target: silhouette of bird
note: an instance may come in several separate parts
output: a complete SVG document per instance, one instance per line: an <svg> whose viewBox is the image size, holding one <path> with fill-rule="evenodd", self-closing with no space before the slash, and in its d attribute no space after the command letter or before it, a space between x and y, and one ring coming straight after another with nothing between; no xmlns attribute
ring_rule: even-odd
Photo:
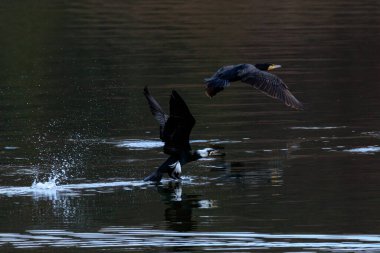
<svg viewBox="0 0 380 253"><path fill-rule="evenodd" d="M182 166L187 163L193 161L213 155L218 155L218 151L212 148L208 148L192 151L189 141L189 137L192 129L195 124L195 120L184 101L177 92L173 89L170 99L170 115L167 115L156 100L149 92L147 86L144 89L144 94L148 102L152 114L159 124L160 128L160 138L165 144L163 149L165 154L169 155L169 158L151 174L144 179L144 181L149 181L160 182L164 173L168 173L169 176L174 179L181 179Z"/></svg>
<svg viewBox="0 0 380 253"><path fill-rule="evenodd" d="M303 104L295 98L295 97L289 90L288 86L278 77L268 72L267 71L282 67L280 65L265 63L263 64L242 64L225 66L221 68L211 77L204 80L206 85L206 94L210 97L212 97L230 85L230 82L241 81L251 85L265 94L273 98L275 98L281 101L286 105L293 108L301 110L303 109Z"/></svg>

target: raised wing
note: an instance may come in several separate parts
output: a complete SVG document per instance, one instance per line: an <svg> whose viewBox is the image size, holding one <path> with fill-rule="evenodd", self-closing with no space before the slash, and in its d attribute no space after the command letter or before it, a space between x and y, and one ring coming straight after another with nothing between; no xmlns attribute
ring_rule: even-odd
<svg viewBox="0 0 380 253"><path fill-rule="evenodd" d="M195 124L195 120L183 99L179 95L174 89L170 99L170 116L165 125L163 133L163 139L165 143L164 152L168 154L179 154L185 151L192 150L189 141L189 137L193 127Z"/></svg>
<svg viewBox="0 0 380 253"><path fill-rule="evenodd" d="M145 96L147 100L152 114L159 124L160 126L160 137L163 141L163 131L166 123L169 117L163 110L159 104L155 99L153 96L151 96L147 87L145 87L144 90L144 96Z"/></svg>
<svg viewBox="0 0 380 253"><path fill-rule="evenodd" d="M284 103L288 106L296 109L303 110L303 104L295 98L295 97L289 90L287 86L281 79L274 75L265 71L258 70L256 71L247 73L246 75L242 76L241 81L249 84L261 91L265 94L271 97L278 99Z"/></svg>

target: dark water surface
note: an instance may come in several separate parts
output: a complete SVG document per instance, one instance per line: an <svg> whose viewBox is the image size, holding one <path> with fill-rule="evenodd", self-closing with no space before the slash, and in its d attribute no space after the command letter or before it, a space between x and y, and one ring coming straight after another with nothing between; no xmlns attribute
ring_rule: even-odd
<svg viewBox="0 0 380 253"><path fill-rule="evenodd" d="M215 251L220 252L337 252L380 251L380 10L380 2L376 1L152 1L16 1L0 1L0 252L55 252L183 252ZM166 110L171 89L175 88L186 100L197 121L192 134L193 148L221 147L227 156L197 161L184 167L184 180L180 182L165 181L158 187L144 183L141 179L167 158L162 152L156 123L151 116L141 91L146 84ZM284 66L275 72L286 82L297 97L305 103L306 111L299 112L288 108L244 84L236 83L211 100L203 94L203 78L209 76L221 65L241 63L273 62Z"/></svg>

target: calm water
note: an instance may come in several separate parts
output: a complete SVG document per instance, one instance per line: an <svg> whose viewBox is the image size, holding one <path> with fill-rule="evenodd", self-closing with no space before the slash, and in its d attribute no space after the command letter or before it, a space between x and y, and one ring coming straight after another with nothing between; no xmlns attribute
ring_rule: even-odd
<svg viewBox="0 0 380 253"><path fill-rule="evenodd" d="M380 252L380 60L380 3L376 1L213 1L72 1L16 1L0 2L0 252L7 252L169 252L198 252L202 251L233 252ZM166 180L159 186L149 185L140 180L166 159L161 149L156 122L151 116L141 91L146 84L166 110L171 89L175 88L186 100L197 121L191 137L193 148L216 147L223 149L227 156L197 161L184 167L184 179L181 183ZM302 112L294 111L263 95L247 85L237 83L211 100L204 95L202 80L224 64L271 62L284 66L274 73L281 77L307 108Z"/></svg>

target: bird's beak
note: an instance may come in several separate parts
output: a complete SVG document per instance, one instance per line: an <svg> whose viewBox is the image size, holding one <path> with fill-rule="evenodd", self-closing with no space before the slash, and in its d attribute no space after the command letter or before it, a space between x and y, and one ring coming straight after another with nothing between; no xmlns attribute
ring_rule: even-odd
<svg viewBox="0 0 380 253"><path fill-rule="evenodd" d="M272 64L268 67L268 71L279 68L281 68L281 65Z"/></svg>
<svg viewBox="0 0 380 253"><path fill-rule="evenodd" d="M225 153L223 153L217 150L212 150L211 152L210 150L209 156L225 156Z"/></svg>

